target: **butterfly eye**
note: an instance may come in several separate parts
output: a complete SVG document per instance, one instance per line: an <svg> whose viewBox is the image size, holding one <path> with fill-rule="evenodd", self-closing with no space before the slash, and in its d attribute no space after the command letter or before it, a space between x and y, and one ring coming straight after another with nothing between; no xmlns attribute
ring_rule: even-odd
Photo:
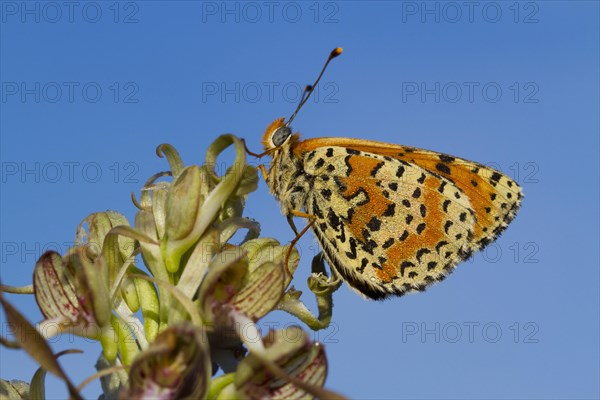
<svg viewBox="0 0 600 400"><path fill-rule="evenodd" d="M292 133L292 131L289 127L285 126L283 126L277 129L273 134L271 139L274 146L277 147L281 146Z"/></svg>

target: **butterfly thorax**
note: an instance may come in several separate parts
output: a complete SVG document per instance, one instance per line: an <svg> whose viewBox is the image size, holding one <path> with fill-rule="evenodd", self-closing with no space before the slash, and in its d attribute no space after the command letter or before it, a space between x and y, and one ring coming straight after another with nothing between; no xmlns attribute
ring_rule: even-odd
<svg viewBox="0 0 600 400"><path fill-rule="evenodd" d="M271 192L280 201L283 214L288 215L291 210L299 210L303 209L306 203L307 196L312 184L313 177L305 173L303 166L302 160L295 155L293 151L293 145L296 141L291 139L272 153L272 158L271 165L269 170L267 183Z"/></svg>

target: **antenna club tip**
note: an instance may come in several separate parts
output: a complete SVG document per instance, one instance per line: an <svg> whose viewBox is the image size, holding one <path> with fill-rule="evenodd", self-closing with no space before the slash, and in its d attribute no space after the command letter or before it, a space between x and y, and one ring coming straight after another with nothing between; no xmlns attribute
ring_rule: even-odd
<svg viewBox="0 0 600 400"><path fill-rule="evenodd" d="M331 53L331 58L337 57L338 56L342 54L343 50L344 49L340 47L336 47Z"/></svg>

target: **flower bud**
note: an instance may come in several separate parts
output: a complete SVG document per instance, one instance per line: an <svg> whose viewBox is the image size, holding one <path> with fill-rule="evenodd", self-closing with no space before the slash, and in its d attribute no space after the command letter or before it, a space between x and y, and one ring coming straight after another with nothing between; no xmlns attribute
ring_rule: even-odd
<svg viewBox="0 0 600 400"><path fill-rule="evenodd" d="M150 398L173 399L179 399L183 398L196 399L204 398L206 393L211 372L211 366L206 338L201 329L187 323L173 326L159 334L149 348L139 354L131 366L129 388L120 393L120 399L146 399Z"/></svg>

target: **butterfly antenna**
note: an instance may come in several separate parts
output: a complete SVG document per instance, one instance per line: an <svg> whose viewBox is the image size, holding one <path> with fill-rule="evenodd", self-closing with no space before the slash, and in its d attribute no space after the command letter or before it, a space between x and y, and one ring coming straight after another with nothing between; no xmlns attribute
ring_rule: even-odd
<svg viewBox="0 0 600 400"><path fill-rule="evenodd" d="M342 54L343 49L340 47L336 47L330 54L319 75L315 81L313 85L308 85L304 90L300 101L296 109L292 115L287 121L286 126L289 126L296 116L299 111L307 101L310 97L318 83L323 75L328 65L333 59Z"/></svg>
<svg viewBox="0 0 600 400"><path fill-rule="evenodd" d="M303 90L301 98L299 103L303 103L304 101L313 89L313 86L311 85L307 85Z"/></svg>

